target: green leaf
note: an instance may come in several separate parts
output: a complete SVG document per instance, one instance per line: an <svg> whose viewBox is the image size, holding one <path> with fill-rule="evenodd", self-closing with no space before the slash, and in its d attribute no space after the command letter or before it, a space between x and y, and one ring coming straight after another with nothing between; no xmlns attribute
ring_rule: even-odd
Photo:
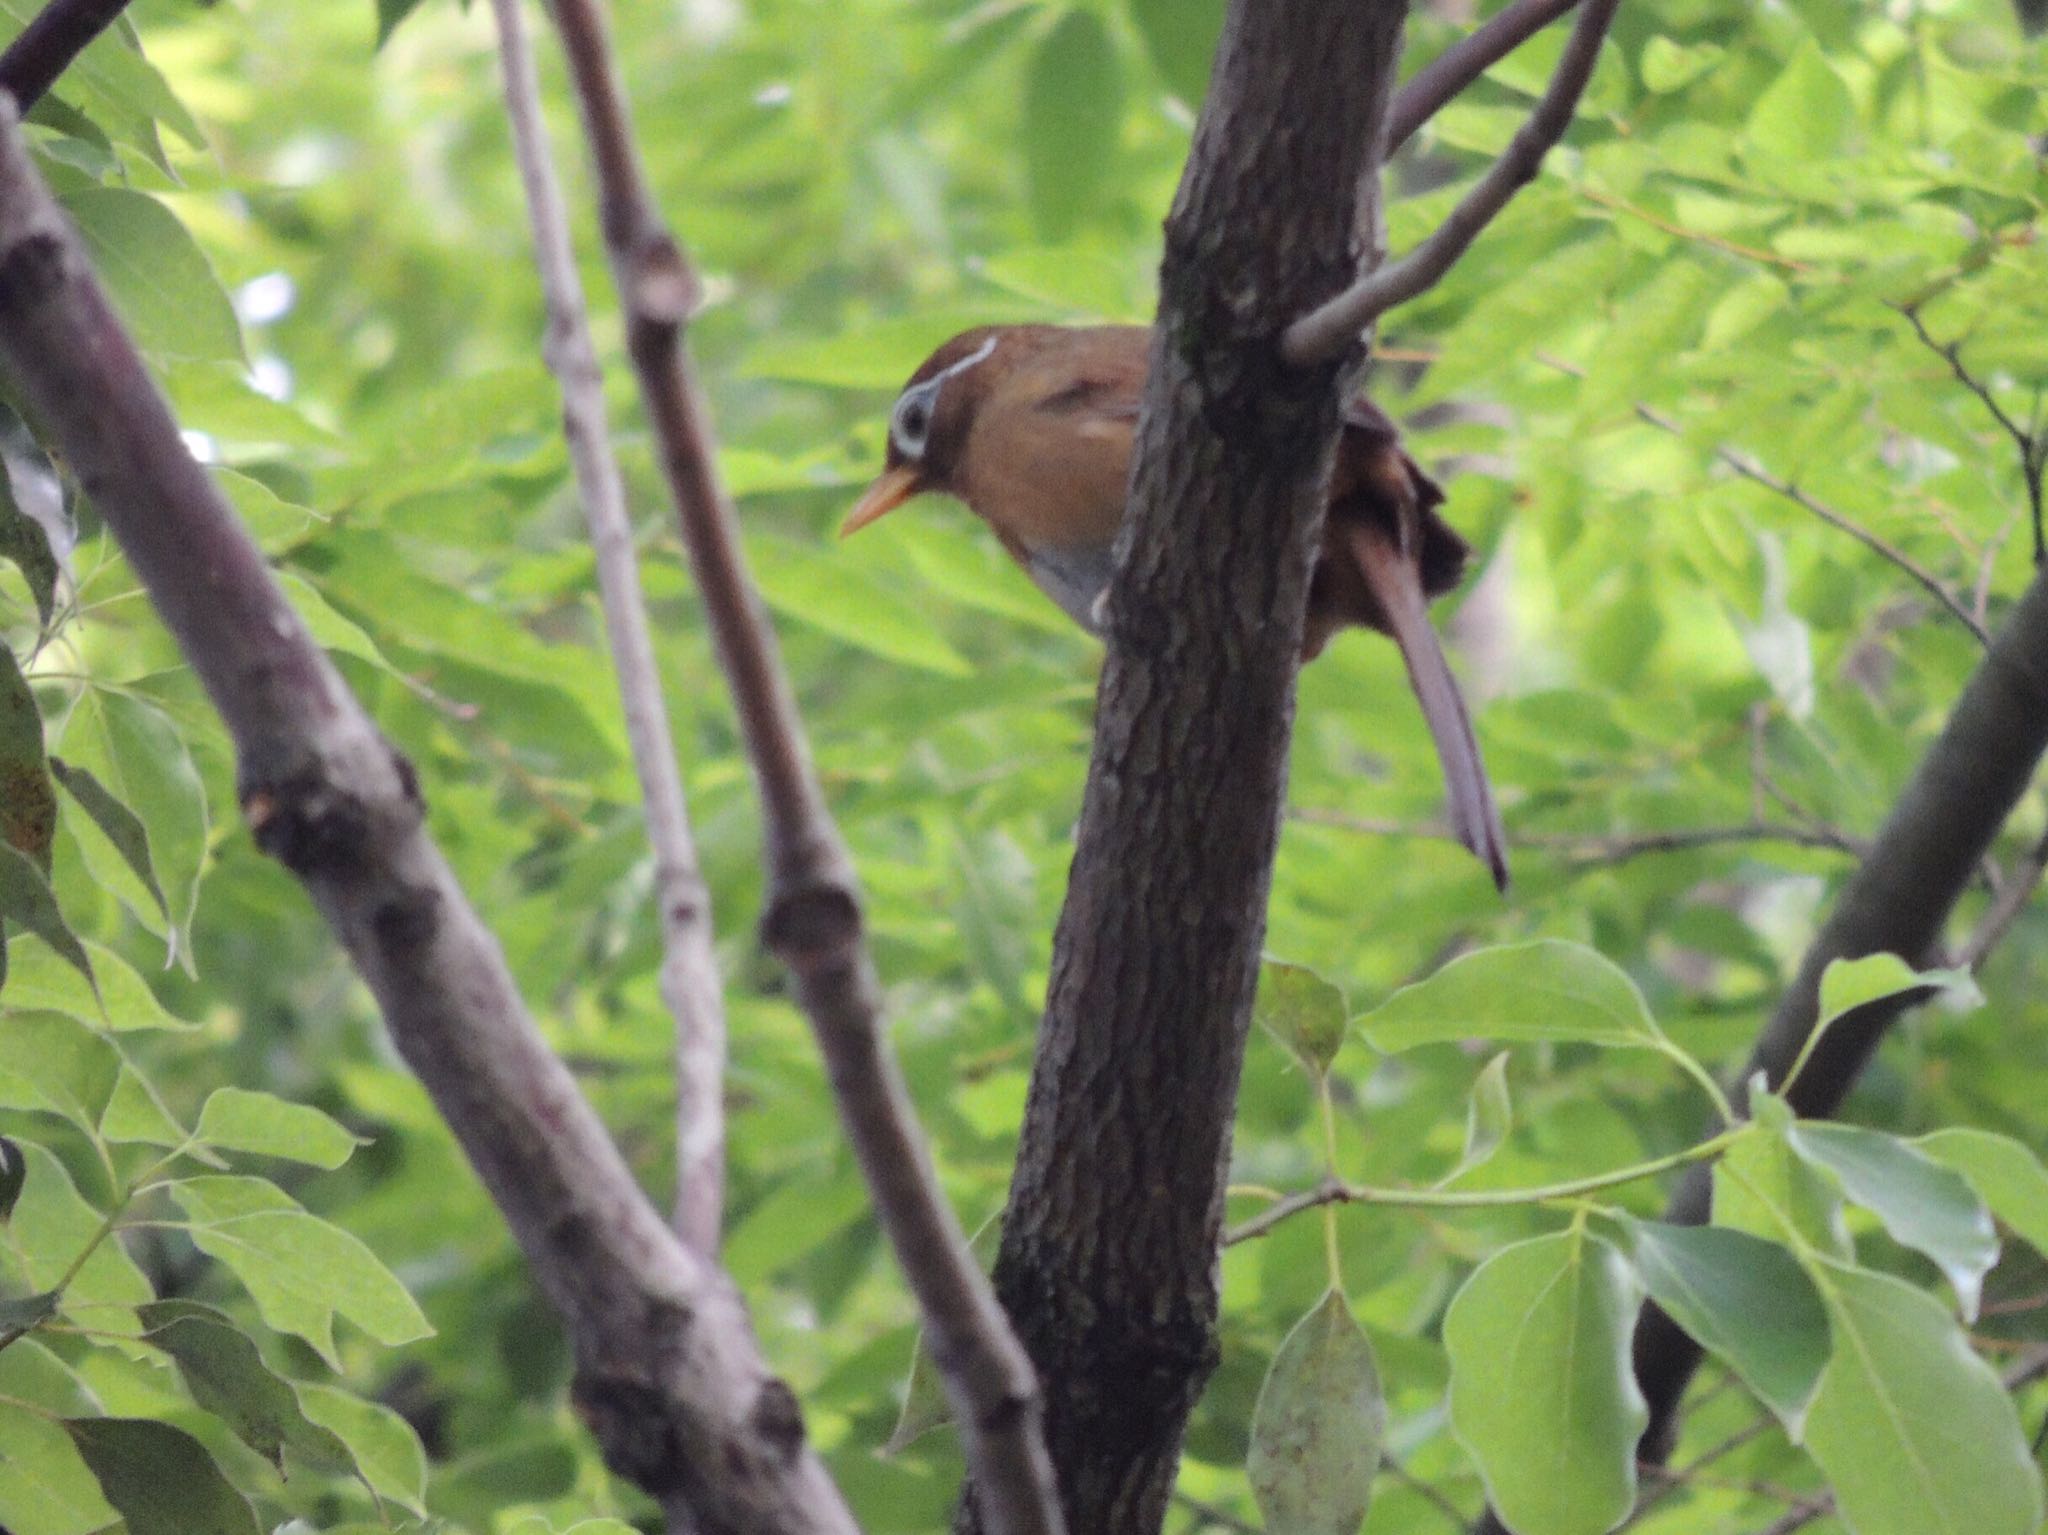
<svg viewBox="0 0 2048 1535"><path fill-rule="evenodd" d="M27 857L47 877L58 811L43 747L43 723L33 695L11 650L0 642L0 839Z"/></svg>
<svg viewBox="0 0 2048 1535"><path fill-rule="evenodd" d="M1822 1287L1836 1342L1806 1422L1806 1445L1836 1493L1843 1520L1858 1535L2032 1535L2042 1516L2042 1487L2013 1403L1993 1370L1973 1352L1952 1317L1932 1297L1894 1277L1830 1263L1823 1267Z"/></svg>
<svg viewBox="0 0 2048 1535"><path fill-rule="evenodd" d="M1224 7L1220 0L1129 0L1129 11L1156 69L1171 91L1191 106L1202 103L1222 29Z"/></svg>
<svg viewBox="0 0 2048 1535"><path fill-rule="evenodd" d="M305 1415L293 1384L269 1369L255 1344L221 1312L196 1302L169 1299L139 1307L145 1341L169 1354L194 1402L226 1424L240 1440L284 1473L286 1450L315 1466L352 1472L355 1464L343 1440Z"/></svg>
<svg viewBox="0 0 2048 1535"><path fill-rule="evenodd" d="M1341 990L1306 966L1268 959L1260 964L1253 1018L1287 1048L1318 1078L1324 1075L1344 1041L1347 1007Z"/></svg>
<svg viewBox="0 0 2048 1535"><path fill-rule="evenodd" d="M1696 1341L1723 1360L1780 1419L1795 1441L1829 1355L1828 1317L1817 1290L1801 1265L1785 1247L1735 1230L1718 1227L1686 1227L1631 1221L1636 1271L1649 1295Z"/></svg>
<svg viewBox="0 0 2048 1535"><path fill-rule="evenodd" d="M1027 184L1031 209L1040 232L1052 240L1070 235L1097 203L1115 156L1123 112L1123 81L1114 43L1105 24L1092 10L1074 9L1063 15L1041 42L1032 59L1025 84L1024 125Z"/></svg>
<svg viewBox="0 0 2048 1535"><path fill-rule="evenodd" d="M1267 1527L1297 1535L1355 1535L1367 1514L1385 1443L1386 1407L1373 1350L1343 1295L1334 1288L1287 1333L1266 1374L1251 1421L1246 1475Z"/></svg>
<svg viewBox="0 0 2048 1535"><path fill-rule="evenodd" d="M1854 104L1846 85L1810 38L1802 43L1775 81L1763 91L1750 112L1746 131L1754 157L1768 162L1821 163L1833 157L1853 122Z"/></svg>
<svg viewBox="0 0 2048 1535"><path fill-rule="evenodd" d="M142 1143L165 1147L183 1146L188 1138L187 1132L159 1097L153 1085L129 1061L123 1060L99 1124L99 1132L107 1141L121 1143Z"/></svg>
<svg viewBox="0 0 2048 1535"><path fill-rule="evenodd" d="M106 1217L80 1195L62 1163L46 1149L31 1142L18 1145L28 1165L25 1184L8 1226L28 1290L54 1289L90 1245L92 1251L62 1290L62 1309L82 1324L102 1331L128 1334L135 1330L131 1308L154 1297L149 1282L131 1260L117 1238L106 1234Z"/></svg>
<svg viewBox="0 0 2048 1535"><path fill-rule="evenodd" d="M0 919L10 920L40 938L90 983L94 982L93 966L83 946L67 924L44 874L33 860L10 844L0 843Z"/></svg>
<svg viewBox="0 0 2048 1535"><path fill-rule="evenodd" d="M345 1444L362 1477L378 1495L423 1516L427 1468L425 1452L413 1428L395 1412L334 1387L302 1382L297 1388L303 1413L316 1425L333 1433Z"/></svg>
<svg viewBox="0 0 2048 1535"><path fill-rule="evenodd" d="M47 532L40 522L23 511L15 500L4 459L0 456L0 557L18 567L36 603L40 628L47 630L54 613L54 599L60 568Z"/></svg>
<svg viewBox="0 0 2048 1535"><path fill-rule="evenodd" d="M422 0L376 0L377 25L376 48L381 49L401 22L420 6Z"/></svg>
<svg viewBox="0 0 2048 1535"><path fill-rule="evenodd" d="M1973 1128L1957 1127L1934 1132L1908 1143L1925 1155L1963 1176L1996 1217L2041 1253L2048 1253L2048 1172L2034 1153L2013 1138Z"/></svg>
<svg viewBox="0 0 2048 1535"><path fill-rule="evenodd" d="M110 1097L120 1070L120 1057L110 1041L66 1016L34 1012L10 1013L6 1028L7 1050L0 1057L0 1106L58 1114L89 1135L93 1133Z"/></svg>
<svg viewBox="0 0 2048 1535"><path fill-rule="evenodd" d="M1475 1270L1450 1305L1442 1329L1450 1364L1450 1416L1457 1435L1478 1460L1492 1504L1517 1535L1603 1535L1628 1513L1635 1496L1635 1447L1649 1416L1631 1368L1629 1346L1638 1299L1627 1263L1611 1244L1580 1229L1504 1247Z"/></svg>
<svg viewBox="0 0 2048 1535"><path fill-rule="evenodd" d="M1445 1187L1489 1161L1504 1141L1512 1125L1512 1108L1507 1075L1509 1053L1501 1052L1488 1061L1474 1082L1469 1096L1464 1150L1457 1165L1433 1186Z"/></svg>
<svg viewBox="0 0 2048 1535"><path fill-rule="evenodd" d="M1545 939L1529 943L1481 949L1457 958L1424 981L1405 987L1358 1021L1362 1032L1375 1048L1388 1054L1430 1043L1482 1038L1516 1041L1579 1041L1617 1047L1661 1047L1663 1041L1639 989L1626 973L1592 949L1563 940Z"/></svg>
<svg viewBox="0 0 2048 1535"><path fill-rule="evenodd" d="M941 1375L927 1345L923 1327L919 1328L897 1420L880 1453L885 1456L897 1455L927 1433L952 1421L952 1410ZM999 1245L1001 1230L1001 1212L986 1219L970 1239L970 1250L985 1274L993 1265Z"/></svg>
<svg viewBox="0 0 2048 1535"><path fill-rule="evenodd" d="M1839 959L1829 963L1820 982L1816 1034L1822 1033L1848 1013L1870 1003L1901 995L1916 994L1916 1002L1941 992L1974 1005L1983 999L1969 971L1945 968L1918 972L1895 954L1880 953L1853 960Z"/></svg>
<svg viewBox="0 0 2048 1535"><path fill-rule="evenodd" d="M363 1141L323 1112L308 1105L293 1103L263 1092L226 1087L211 1093L202 1109L198 1126L199 1138L221 1149L287 1158L331 1170L341 1167Z"/></svg>
<svg viewBox="0 0 2048 1535"><path fill-rule="evenodd" d="M1817 1172L1791 1148L1785 1136L1793 1120L1783 1101L1759 1089L1752 1092L1753 1130L1737 1139L1713 1165L1712 1224L1746 1232L1768 1241L1804 1248L1832 1257L1847 1259L1854 1252L1842 1214L1842 1200L1835 1184Z"/></svg>
<svg viewBox="0 0 2048 1535"><path fill-rule="evenodd" d="M1999 1245L1990 1215L1968 1181L1895 1136L1855 1126L1801 1120L1788 1131L1788 1144L1811 1165L1833 1174L1851 1201L1875 1213L1893 1239L1928 1256L1942 1271L1954 1288L1965 1319L1975 1319L1984 1275L1997 1260Z"/></svg>
<svg viewBox="0 0 2048 1535"><path fill-rule="evenodd" d="M926 609L903 591L893 590L821 550L778 539L756 538L747 542L762 595L772 609L870 653L947 676L970 676L968 662L939 634Z"/></svg>
<svg viewBox="0 0 2048 1535"><path fill-rule="evenodd" d="M0 1002L9 1011L43 1010L61 1013L91 1027L105 1026L116 1031L151 1029L187 1031L197 1026L168 1012L139 973L114 951L89 940L82 945L90 959L94 982L47 950L38 947L16 950Z"/></svg>
<svg viewBox="0 0 2048 1535"><path fill-rule="evenodd" d="M264 1535L247 1498L229 1482L204 1446L190 1435L167 1424L145 1419L73 1418L63 1424L109 1502L125 1521L129 1535Z"/></svg>
<svg viewBox="0 0 2048 1535"><path fill-rule="evenodd" d="M1679 90L1718 64L1725 55L1726 49L1709 44L1686 46L1660 35L1649 37L1642 51L1639 66L1645 88L1653 93L1664 94Z"/></svg>
<svg viewBox="0 0 2048 1535"><path fill-rule="evenodd" d="M167 923L171 911L157 877L149 847L147 831L139 817L105 788L89 770L71 766L54 756L48 761L52 774L97 827L146 888Z"/></svg>
<svg viewBox="0 0 2048 1535"><path fill-rule="evenodd" d="M15 1335L25 1334L56 1313L60 1297L57 1291L43 1291L28 1296L0 1299L0 1334Z"/></svg>
<svg viewBox="0 0 2048 1535"><path fill-rule="evenodd" d="M198 884L207 854L209 818L203 786L183 734L160 709L128 694L90 687L79 697L64 725L60 745L68 764L89 770L107 791L128 806L146 829L152 867L157 871L171 916L166 930L154 909L139 902L129 903L139 921L164 935L173 960L188 957L190 924L196 904ZM124 860L102 877L126 879L129 871ZM80 844L90 862L94 844L82 838Z"/></svg>
<svg viewBox="0 0 2048 1535"><path fill-rule="evenodd" d="M0 1525L24 1535L97 1535L116 1523L119 1515L106 1501L95 1478L60 1422L0 1399Z"/></svg>
<svg viewBox="0 0 2048 1535"><path fill-rule="evenodd" d="M27 1165L19 1146L5 1136L0 1136L0 1225L8 1220L23 1189L27 1173Z"/></svg>
<svg viewBox="0 0 2048 1535"><path fill-rule="evenodd" d="M204 1176L172 1184L171 1195L190 1218L193 1243L229 1267L245 1285L268 1326L302 1337L338 1368L333 1341L333 1320L339 1314L382 1343L397 1346L428 1335L433 1331L409 1294L360 1239L310 1214L291 1197L265 1180L239 1176Z"/></svg>
<svg viewBox="0 0 2048 1535"><path fill-rule="evenodd" d="M239 321L209 262L177 217L149 194L118 187L96 187L72 192L61 200L83 237L99 274L139 346L146 354L160 358L241 361L243 354Z"/></svg>

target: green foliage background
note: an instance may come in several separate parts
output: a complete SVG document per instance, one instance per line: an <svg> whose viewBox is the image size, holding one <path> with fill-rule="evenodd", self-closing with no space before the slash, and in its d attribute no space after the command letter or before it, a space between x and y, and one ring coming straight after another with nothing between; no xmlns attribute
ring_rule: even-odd
<svg viewBox="0 0 2048 1535"><path fill-rule="evenodd" d="M1464 946L1547 937L1589 944L1625 969L1672 1040L1717 1068L1738 1063L1840 880L1941 721L1980 648L1899 566L1736 468L1754 466L1886 542L1993 622L2031 574L2024 492L2012 444L1893 306L1910 301L2023 424L2048 386L2048 261L2040 237L2048 59L1997 0L1900 4L1631 0L1566 145L1443 287L1392 318L1374 388L1443 476L1487 574L1439 613L1459 640L1516 853L1511 898L1427 827L1441 794L1436 764L1392 648L1354 636L1307 671L1268 947L1333 979L1360 1014ZM753 560L865 888L896 1041L956 1205L971 1228L1001 1206L1085 766L1097 655L956 505L920 504L841 548L829 532L878 460L892 390L936 340L984 320L1149 316L1158 226L1179 173L1219 6L1207 0L674 0L614 18L656 191L712 287L693 333ZM668 1056L641 826L562 446L484 7L384 7L359 2L141 3L134 14L153 74L121 39L99 43L35 119L34 142L180 411L353 684L422 773L433 827L543 1020L659 1198L669 1180ZM222 1153L302 1149L312 1120L209 1095L236 1086L319 1108L366 1143L333 1171L242 1160L244 1181L142 1193L123 1238L80 1273L96 1293L0 1355L0 1518L20 1535L103 1528L108 1509L36 1516L20 1467L83 1464L20 1400L188 1429L265 1515L334 1530L381 1508L312 1428L340 1435L394 1521L419 1508L454 1530L538 1531L647 1508L605 1474L564 1402L568 1359L494 1213L295 885L255 852L236 812L227 742L87 506L69 588L44 635L22 570L0 566L0 609L53 753L135 811L142 833L64 791L49 868L65 922L89 947L107 1012L39 939L15 935L0 1034L0 1129L30 1147L30 1189L71 1179L90 1208L41 1211L71 1245L192 1126ZM874 1532L940 1528L959 1469L945 1432L887 1455L914 1334L801 1021L751 936L760 897L752 788L620 366L611 377L689 792L730 978L733 1130L728 1262L835 1473ZM1445 1410L1444 1308L1474 1264L1516 1238L1564 1239L1555 1214L1514 1207L1466 1214L1346 1211L1334 1226L1345 1291L1380 1363L1390 1457L1366 1529L1448 1528L1417 1479L1469 1514L1483 1493ZM1987 1006L1908 1023L1859 1088L1851 1118L1908 1134L1961 1123L2043 1145L2048 1029L2031 911L1979 976ZM1504 1071L1513 1127L1460 1187L1543 1185L1684 1149L1702 1125L1698 1093L1663 1057L1553 1041L1517 1047ZM1321 1220L1308 1216L1226 1254L1224 1360L1190 1431L1183 1488L1245 1518L1252 1409L1269 1360L1330 1283ZM1444 1043L1382 1058L1354 1033L1328 1068L1337 1165L1359 1181L1428 1184L1457 1164L1481 1056ZM223 1308L279 1373L314 1385L280 1480L154 1351L118 1336L216 1325L135 1307L144 1290ZM293 1226L286 1245L360 1239L365 1287L323 1361L320 1318L280 1312L217 1241L219 1200L286 1197L340 1227ZM1431 125L1395 173L1394 246L1417 239L1518 123L1562 39L1541 37ZM1316 1075L1266 1032L1254 1036L1239 1124L1238 1178L1292 1191L1324 1168ZM1644 1530L1755 1528L1818 1475L1774 1427L1645 1516ZM2039 1334L2040 1260L2016 1243L1986 1281L1985 1350ZM1679 1461L1758 1418L1733 1375L1710 1370ZM24 1204L0 1241L0 1296L51 1286ZM1757 822L1802 833L1627 857L1622 838ZM1857 1257L1933 1290L1934 1267L1859 1216ZM590 203L555 58L542 54L579 216ZM382 1264L416 1297L432 1337L381 1287ZM1418 14L1415 62L1459 30ZM1649 1216L1660 1196L1646 1183L1607 1196ZM610 288L584 216L585 283ZM2004 861L2043 833L2030 803Z"/></svg>

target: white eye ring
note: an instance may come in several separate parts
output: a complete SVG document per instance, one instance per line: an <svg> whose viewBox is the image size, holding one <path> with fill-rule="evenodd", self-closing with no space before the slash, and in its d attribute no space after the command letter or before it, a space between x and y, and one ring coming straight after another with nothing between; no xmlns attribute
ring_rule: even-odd
<svg viewBox="0 0 2048 1535"><path fill-rule="evenodd" d="M907 457L914 459L922 457L927 445L936 402L938 379L906 392L898 401L891 418L890 433L893 445Z"/></svg>

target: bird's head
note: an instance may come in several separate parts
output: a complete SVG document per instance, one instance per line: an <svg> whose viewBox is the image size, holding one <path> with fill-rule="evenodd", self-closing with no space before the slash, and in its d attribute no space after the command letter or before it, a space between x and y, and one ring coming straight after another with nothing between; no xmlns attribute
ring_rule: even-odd
<svg viewBox="0 0 2048 1535"><path fill-rule="evenodd" d="M935 350L907 381L892 409L884 468L840 526L841 537L857 532L921 492L956 490L953 478L987 376L979 371L995 353L1001 332L992 326L962 332Z"/></svg>

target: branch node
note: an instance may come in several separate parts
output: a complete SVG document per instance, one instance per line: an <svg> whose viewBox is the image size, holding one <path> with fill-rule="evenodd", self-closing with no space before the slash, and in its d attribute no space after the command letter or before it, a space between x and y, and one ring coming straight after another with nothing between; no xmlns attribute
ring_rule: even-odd
<svg viewBox="0 0 2048 1535"><path fill-rule="evenodd" d="M673 327L684 326L702 303L703 287L672 235L665 229L655 228L645 233L632 249L628 279L630 308L641 321Z"/></svg>
<svg viewBox="0 0 2048 1535"><path fill-rule="evenodd" d="M794 879L781 884L772 894L760 924L763 943L794 971L799 972L846 953L859 943L862 921L858 899L847 885L827 879Z"/></svg>

